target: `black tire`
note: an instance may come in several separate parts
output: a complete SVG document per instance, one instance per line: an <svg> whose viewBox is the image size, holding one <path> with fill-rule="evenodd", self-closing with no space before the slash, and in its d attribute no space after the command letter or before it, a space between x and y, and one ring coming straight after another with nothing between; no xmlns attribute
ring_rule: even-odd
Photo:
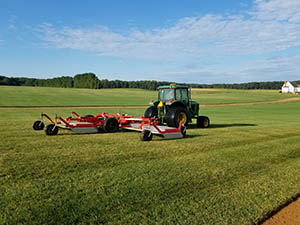
<svg viewBox="0 0 300 225"><path fill-rule="evenodd" d="M157 117L158 115L158 111L156 107L155 106L151 106L147 108L144 114L144 117L147 118Z"/></svg>
<svg viewBox="0 0 300 225"><path fill-rule="evenodd" d="M180 120L183 119L184 119L184 125L187 126L188 122L188 118L186 109L182 107L171 107L168 111L165 117L166 122L168 126L173 127L179 127Z"/></svg>
<svg viewBox="0 0 300 225"><path fill-rule="evenodd" d="M113 118L107 118L104 120L103 127L104 132L109 133L117 132L119 128L119 125L117 119Z"/></svg>
<svg viewBox="0 0 300 225"><path fill-rule="evenodd" d="M152 131L146 130L142 131L142 132L140 137L141 141L151 141L153 136L151 132Z"/></svg>
<svg viewBox="0 0 300 225"><path fill-rule="evenodd" d="M210 124L210 121L208 117L204 116L199 116L197 119L197 127L200 128L209 128Z"/></svg>
<svg viewBox="0 0 300 225"><path fill-rule="evenodd" d="M51 124L47 125L47 126L45 130L46 135L52 136L57 135L58 131L58 127L54 124Z"/></svg>
<svg viewBox="0 0 300 225"><path fill-rule="evenodd" d="M186 127L184 126L181 127L181 132L184 138L186 135Z"/></svg>
<svg viewBox="0 0 300 225"><path fill-rule="evenodd" d="M45 126L43 122L41 121L35 121L33 124L33 129L36 130L43 130Z"/></svg>

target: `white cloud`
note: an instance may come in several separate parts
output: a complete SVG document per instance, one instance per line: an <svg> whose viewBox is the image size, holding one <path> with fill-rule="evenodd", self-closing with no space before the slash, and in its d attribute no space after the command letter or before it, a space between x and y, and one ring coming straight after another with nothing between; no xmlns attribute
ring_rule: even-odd
<svg viewBox="0 0 300 225"><path fill-rule="evenodd" d="M161 60L162 62L184 60L191 58L211 59L215 57L244 56L274 53L293 48L300 46L300 0L254 0L253 6L248 15L234 15L226 16L209 14L201 17L187 17L179 20L170 26L142 31L137 29L121 32L116 32L105 26L97 26L90 28L58 27L51 24L43 24L36 29L44 44L50 47L72 49L93 52L98 55L105 56L113 56L123 58L140 58ZM219 69L214 65L205 65L199 69L192 63L186 67L167 72L162 71L145 76L160 80L168 80L210 83L223 82L239 82L255 80L282 80L287 79L294 80L300 78L294 76L300 73L300 56L287 56L278 58L258 60L250 62L244 62L244 67L231 67Z"/></svg>
<svg viewBox="0 0 300 225"><path fill-rule="evenodd" d="M265 81L280 80L300 80L300 55L295 56L284 56L261 60L257 60L249 63L245 68L239 71L241 76L245 78L246 77L250 78L249 80Z"/></svg>
<svg viewBox="0 0 300 225"><path fill-rule="evenodd" d="M238 83L256 81L266 81L289 80L300 80L300 55L295 56L287 56L277 57L266 59L254 60L249 62L245 62L238 68L233 65L226 68L215 65L208 66L199 68L189 68L191 69L184 68L177 70L165 72L161 71L153 74L145 74L146 77L152 76L153 79L162 80L166 80L180 82L209 83Z"/></svg>
<svg viewBox="0 0 300 225"><path fill-rule="evenodd" d="M98 26L91 28L75 28L69 27L57 28L50 24L44 24L40 26L38 30L42 39L47 45L58 48L67 48L95 52L100 55L109 56L140 58L162 58L167 59L182 58L186 56L202 56L207 54L226 55L236 55L259 54L283 50L292 47L300 45L300 10L300 0L256 0L254 8L250 14L250 18L239 15L233 16L224 16L208 15L201 17L186 17L176 22L173 26L143 31L135 29L128 32L115 32L104 26Z"/></svg>
<svg viewBox="0 0 300 225"><path fill-rule="evenodd" d="M270 1L262 0L256 0L256 10L253 14L257 16L257 18L264 20L273 20L282 21L286 20L290 22L300 22L300 1L298 0L268 0Z"/></svg>

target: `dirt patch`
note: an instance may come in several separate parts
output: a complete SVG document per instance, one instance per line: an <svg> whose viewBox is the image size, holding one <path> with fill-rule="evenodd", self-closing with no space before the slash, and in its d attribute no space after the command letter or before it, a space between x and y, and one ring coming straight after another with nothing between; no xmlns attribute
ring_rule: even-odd
<svg viewBox="0 0 300 225"><path fill-rule="evenodd" d="M138 109L142 108L146 108L149 106L147 105L142 105L138 106L134 105L89 105L83 106L85 105L81 106L0 106L0 109L45 109L74 108L105 108L109 109L114 108L134 108ZM300 101L300 97L295 97L291 98L277 100L269 101L252 102L236 103L213 104L200 104L201 107L205 107L226 106L232 106L251 105L266 104L290 102L295 101Z"/></svg>
<svg viewBox="0 0 300 225"><path fill-rule="evenodd" d="M269 219L263 223L261 224L264 225L300 225L300 198L298 198L298 199L284 208L274 215Z"/></svg>

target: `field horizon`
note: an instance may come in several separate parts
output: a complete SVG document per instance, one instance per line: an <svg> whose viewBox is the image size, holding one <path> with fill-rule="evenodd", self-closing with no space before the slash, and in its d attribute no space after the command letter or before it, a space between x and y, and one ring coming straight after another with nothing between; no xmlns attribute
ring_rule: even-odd
<svg viewBox="0 0 300 225"><path fill-rule="evenodd" d="M153 91L135 88L95 89L64 88L42 87L7 86L6 86L0 86L0 106L103 106L107 105L112 106L116 105L123 106L129 105L134 106L147 106L150 99L157 99L157 91ZM192 90L192 99L204 105L207 104L220 104L243 103L259 102L274 101L292 98L296 98L300 96L292 94L283 94L276 90L247 90L225 89L201 89L197 88Z"/></svg>

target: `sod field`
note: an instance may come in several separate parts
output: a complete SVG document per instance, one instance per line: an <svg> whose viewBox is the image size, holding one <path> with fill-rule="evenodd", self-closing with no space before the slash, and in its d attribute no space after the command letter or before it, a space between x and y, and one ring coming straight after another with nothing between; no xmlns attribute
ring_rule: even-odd
<svg viewBox="0 0 300 225"><path fill-rule="evenodd" d="M211 119L211 129L199 129L190 124L186 139L166 140L155 136L151 142L140 142L139 133L127 131L117 133L77 134L60 130L57 136L46 136L43 131L34 131L31 124L40 117L41 109L0 109L0 224L251 224L260 222L274 210L300 193L300 101L271 104L203 107L200 111ZM20 87L13 93L14 87L0 87L0 102L1 106L64 105L65 98L73 105L126 105L126 95L128 105L146 105L149 99L156 97L156 92L140 90L91 90L57 89L51 94L52 100L47 99L50 88L41 88L34 94L35 89ZM264 101L295 97L294 95L285 95L272 91L202 90L194 90L195 100L209 104ZM128 108L82 108L74 110L82 115L119 111L137 116L143 114L144 109ZM42 109L50 115L69 116L72 108ZM73 97L83 96L80 100ZM41 99L37 96L43 96L47 98ZM97 97L92 97L97 92Z"/></svg>

